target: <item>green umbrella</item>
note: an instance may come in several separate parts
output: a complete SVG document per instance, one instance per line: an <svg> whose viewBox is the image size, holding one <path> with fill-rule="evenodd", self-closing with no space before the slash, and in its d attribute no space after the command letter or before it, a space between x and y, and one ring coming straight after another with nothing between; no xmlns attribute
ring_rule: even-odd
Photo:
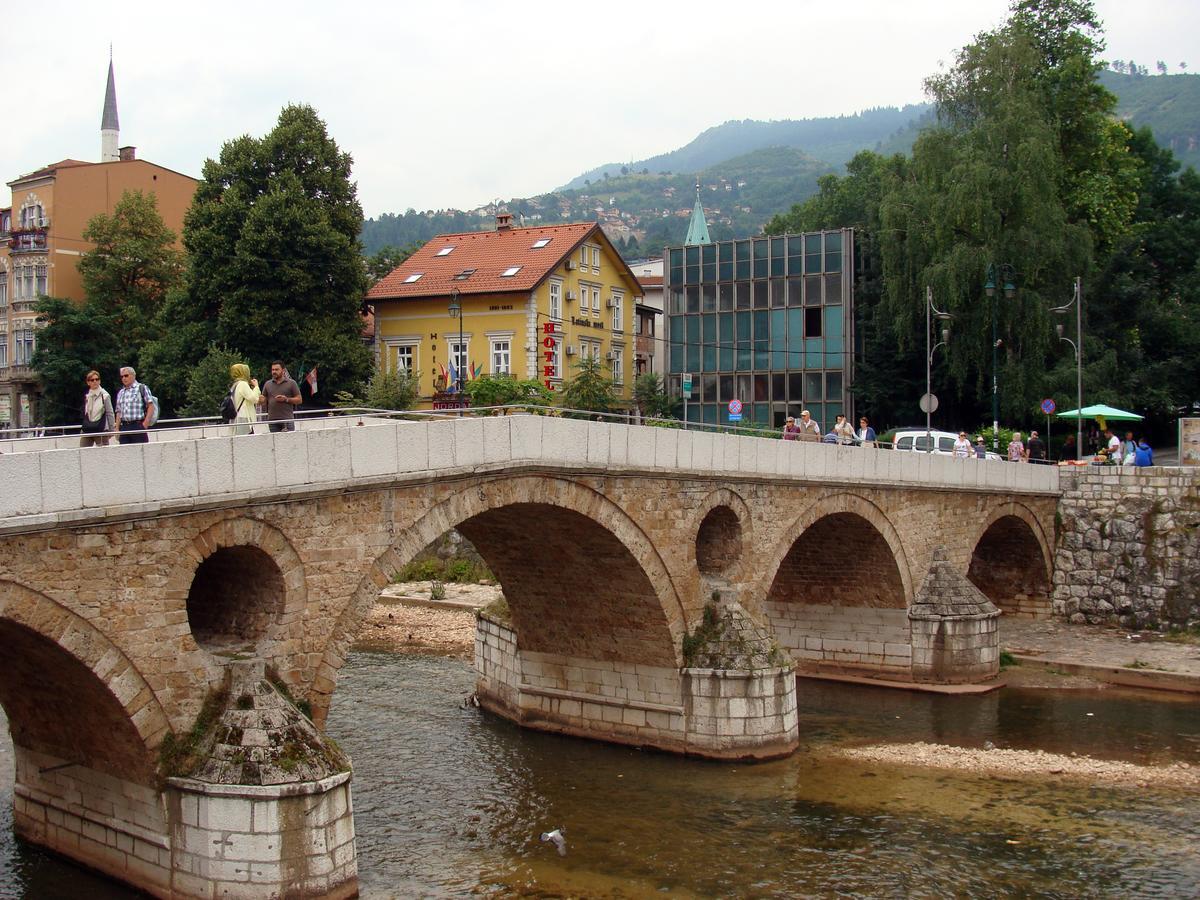
<svg viewBox="0 0 1200 900"><path fill-rule="evenodd" d="M1104 404L1091 405L1080 410L1069 410L1057 414L1057 418L1064 419L1096 419L1102 429L1106 427L1106 420L1110 419L1116 421L1141 421L1144 417L1140 415L1111 407Z"/></svg>

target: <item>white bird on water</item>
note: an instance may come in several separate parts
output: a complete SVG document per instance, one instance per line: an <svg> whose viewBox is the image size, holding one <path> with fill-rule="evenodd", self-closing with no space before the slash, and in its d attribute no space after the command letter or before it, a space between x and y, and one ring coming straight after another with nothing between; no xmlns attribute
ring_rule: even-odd
<svg viewBox="0 0 1200 900"><path fill-rule="evenodd" d="M557 851L560 856L566 856L565 828L559 827L549 832L541 833L540 838L541 842L550 842L556 847Z"/></svg>

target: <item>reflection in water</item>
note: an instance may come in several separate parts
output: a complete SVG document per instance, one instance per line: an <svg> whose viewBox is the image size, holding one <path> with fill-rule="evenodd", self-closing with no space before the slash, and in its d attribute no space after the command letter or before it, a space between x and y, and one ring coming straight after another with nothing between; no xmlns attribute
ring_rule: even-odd
<svg viewBox="0 0 1200 900"><path fill-rule="evenodd" d="M840 893L873 896L1010 895L1177 896L1193 893L1200 882L1200 798L885 766L830 757L822 751L834 744L921 740L978 747L984 743L1152 763L1181 760L1200 765L1200 705L1196 701L1114 691L1064 692L1009 690L979 697L949 697L801 682L802 751L787 760L755 765L717 764L529 732L459 703L474 685L469 665L461 661L357 652L343 670L327 727L355 761L354 797L362 888L364 897L454 895L631 897L659 893L680 897L726 895L789 896ZM15 842L7 826L0 833L0 896L125 896L122 890ZM2 820L11 823L11 748L0 755ZM565 826L569 853L560 858L538 833Z"/></svg>

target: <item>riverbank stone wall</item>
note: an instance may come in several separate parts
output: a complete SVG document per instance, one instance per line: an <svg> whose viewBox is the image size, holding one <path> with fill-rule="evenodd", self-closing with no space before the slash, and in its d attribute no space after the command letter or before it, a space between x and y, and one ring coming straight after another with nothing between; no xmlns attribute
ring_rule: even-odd
<svg viewBox="0 0 1200 900"><path fill-rule="evenodd" d="M1200 471L1160 467L1112 467L1062 472L1060 483L1063 493L1058 509L1056 554L1052 602L1054 613L1077 623L1111 623L1137 628L1170 626L1184 627L1200 623Z"/></svg>

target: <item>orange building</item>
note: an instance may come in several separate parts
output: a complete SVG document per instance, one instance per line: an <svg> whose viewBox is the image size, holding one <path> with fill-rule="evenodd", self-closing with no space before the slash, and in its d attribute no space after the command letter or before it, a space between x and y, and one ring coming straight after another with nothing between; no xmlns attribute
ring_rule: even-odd
<svg viewBox="0 0 1200 900"><path fill-rule="evenodd" d="M117 148L118 125L113 70L110 62L102 123L101 163L66 159L8 182L12 195L12 208L0 210L0 426L28 427L41 421L39 378L30 365L36 346L36 316L32 307L42 295L82 301L84 295L77 262L93 245L82 238L89 220L98 214L111 214L125 192L138 190L156 197L159 212L167 226L180 236L184 217L196 189L196 179L137 158L134 147ZM110 388L116 374L104 373Z"/></svg>

